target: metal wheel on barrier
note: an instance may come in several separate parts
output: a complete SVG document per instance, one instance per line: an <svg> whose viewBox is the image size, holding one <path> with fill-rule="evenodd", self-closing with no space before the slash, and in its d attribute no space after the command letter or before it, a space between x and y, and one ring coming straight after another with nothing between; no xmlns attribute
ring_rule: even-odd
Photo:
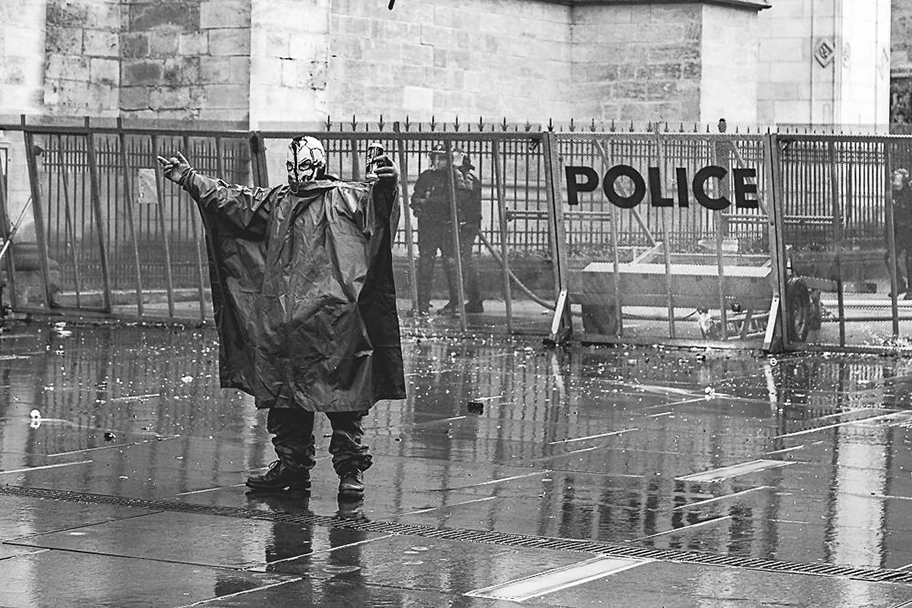
<svg viewBox="0 0 912 608"><path fill-rule="evenodd" d="M786 322L789 339L795 342L805 342L811 327L813 314L810 291L804 280L798 277L792 277L788 280L786 289L787 317Z"/></svg>

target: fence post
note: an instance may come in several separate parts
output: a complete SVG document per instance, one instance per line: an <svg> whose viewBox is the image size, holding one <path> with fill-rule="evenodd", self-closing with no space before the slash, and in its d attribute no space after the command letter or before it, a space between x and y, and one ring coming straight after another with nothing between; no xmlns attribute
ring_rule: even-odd
<svg viewBox="0 0 912 608"><path fill-rule="evenodd" d="M562 292L569 292L569 267L566 255L566 245L567 241L564 217L563 200L560 191L561 178L558 173L560 165L553 134L547 130L543 135L543 149L546 195L548 207L552 261L555 283L555 304L564 303L563 307L556 307L555 317L560 316L560 331L553 333L550 338L554 343L563 343L572 336L572 318L569 297L561 297Z"/></svg>
<svg viewBox="0 0 912 608"><path fill-rule="evenodd" d="M49 273L48 250L44 217L35 148L34 137L26 124L26 116L22 115L21 120L23 131L24 141L32 202L33 215L35 223L39 265L44 286L44 300L45 304L49 309L51 300ZM29 302L25 301L26 307Z"/></svg>
<svg viewBox="0 0 912 608"><path fill-rule="evenodd" d="M457 204L457 195L454 176L453 172L457 170L453 163L453 142L448 137L445 141L445 146L447 157L447 163L448 185L450 197L450 208L453 255L455 263L458 302L457 307L459 314L461 330L467 332L467 324L465 306L464 283L464 277L462 263Z"/></svg>
<svg viewBox="0 0 912 608"><path fill-rule="evenodd" d="M120 154L123 173L124 205L130 230L136 275L137 312L140 317L144 315L140 256L133 210L132 186L128 156L126 150L126 136L122 126L122 120L119 116L117 120L118 135L120 146Z"/></svg>
<svg viewBox="0 0 912 608"><path fill-rule="evenodd" d="M9 218L8 197L8 162L5 162L9 157L0 157L0 234L7 249L4 261L5 269L7 274L8 294L8 299L12 308L15 309L18 305L14 276L15 274L15 269L12 256L9 251L12 245L9 241L11 234L12 225Z"/></svg>
<svg viewBox="0 0 912 608"><path fill-rule="evenodd" d="M100 188L97 160L95 153L95 144L94 133L90 126L90 120L87 116L85 120L86 134L86 149L90 175L91 193L92 204L96 220L96 228L98 232L100 262L104 288L104 309L107 313L112 311L112 305L109 272L107 254L107 241L106 228L101 207Z"/></svg>
<svg viewBox="0 0 912 608"><path fill-rule="evenodd" d="M266 188L269 188L268 171L268 166L265 156L265 149L262 136L258 131L250 132L249 141L249 146L252 157L251 160L254 186Z"/></svg>
<svg viewBox="0 0 912 608"><path fill-rule="evenodd" d="M162 172L155 171L157 198L157 204L158 208L157 213L161 235L166 267L166 285L168 304L169 318L174 318L175 307L173 287L172 267L170 250L169 233L164 216L164 211L165 201L163 188L164 184ZM160 155L158 135L152 135L151 143L152 147L152 154L155 158Z"/></svg>
<svg viewBox="0 0 912 608"><path fill-rule="evenodd" d="M884 149L886 180L885 220L887 233L887 248L891 289L890 293L893 337L899 337L899 332L898 286L896 242L894 229L895 221L893 210L892 179L892 156L889 141L883 141Z"/></svg>
<svg viewBox="0 0 912 608"><path fill-rule="evenodd" d="M840 346L844 348L846 335L844 292L842 262L842 249L843 237L841 208L839 198L839 184L836 166L835 144L831 139L828 143L829 174L831 186L831 198L834 227L834 237L836 248L835 253L838 312L839 310L839 324Z"/></svg>
<svg viewBox="0 0 912 608"><path fill-rule="evenodd" d="M408 165L404 139L400 137L396 141L398 152L400 171L401 206L405 227L406 249L411 302L413 311L418 311L417 282L414 249L414 232L412 228L412 222L408 185ZM394 125L394 132L400 133L399 124L397 121Z"/></svg>
<svg viewBox="0 0 912 608"><path fill-rule="evenodd" d="M674 291L672 283L671 248L671 240L666 219L670 208L664 207L660 208L663 238L663 247L665 271L666 303L668 314L669 334L672 339L676 338ZM658 164L663 175L666 175L664 143L658 121L654 128L654 136L657 148ZM724 307L721 312L724 328ZM720 293L721 291L721 273L720 275Z"/></svg>
<svg viewBox="0 0 912 608"><path fill-rule="evenodd" d="M504 168L501 163L500 139L493 139L492 146L496 192L502 253L502 262L505 304L508 333L513 334L513 321L512 304L511 283L509 265L508 235L505 194L504 185Z"/></svg>
<svg viewBox="0 0 912 608"><path fill-rule="evenodd" d="M789 345L786 330L785 318L788 313L786 304L787 262L784 234L784 200L782 187L781 162L779 151L779 136L775 133L768 133L763 139L766 182L768 197L769 222L770 226L769 237L769 245L771 256L771 266L773 274L773 294L763 345L764 352L772 352L787 349ZM773 344L774 336L777 329L781 338L779 346Z"/></svg>

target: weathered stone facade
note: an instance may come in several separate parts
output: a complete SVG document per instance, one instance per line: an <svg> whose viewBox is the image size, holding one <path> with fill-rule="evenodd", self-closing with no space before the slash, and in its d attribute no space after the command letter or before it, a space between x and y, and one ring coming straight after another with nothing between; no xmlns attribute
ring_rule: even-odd
<svg viewBox="0 0 912 608"><path fill-rule="evenodd" d="M891 0L867 0L863 3L843 0L792 0L775 4L774 9L761 13L759 20L761 41L759 55L761 69L758 102L758 119L763 124L819 124L856 125L866 128L884 128L888 125Z"/></svg>
<svg viewBox="0 0 912 608"><path fill-rule="evenodd" d="M912 125L912 0L892 0L892 15L891 24L892 28L891 83L890 91L891 97L890 111L892 124Z"/></svg>
<svg viewBox="0 0 912 608"><path fill-rule="evenodd" d="M736 78L727 77L731 44L748 47L736 57L753 57L753 25L765 0L740 0L559 2L547 0L466 0L458 6L443 0L401 1L393 12L376 0L34 0L30 26L37 36L44 37L43 94L36 104L17 103L11 110L48 114L215 120L259 128L361 116L416 120L499 119L539 122L552 118L714 121L722 106L736 122L754 120L755 66L745 61ZM716 90L751 100L742 104L708 102L706 93Z"/></svg>
<svg viewBox="0 0 912 608"><path fill-rule="evenodd" d="M703 4L685 4L659 5L646 8L633 5L582 6L574 8L572 25L574 48L571 85L576 94L577 114L607 120L698 120L700 116L701 79L702 71Z"/></svg>

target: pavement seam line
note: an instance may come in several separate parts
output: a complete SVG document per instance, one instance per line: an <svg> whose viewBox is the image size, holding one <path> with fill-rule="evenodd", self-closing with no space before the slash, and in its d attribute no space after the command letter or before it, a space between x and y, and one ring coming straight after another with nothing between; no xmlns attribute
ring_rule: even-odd
<svg viewBox="0 0 912 608"><path fill-rule="evenodd" d="M596 540L536 536L483 530L474 530L385 521L356 520L316 514L298 514L279 511L271 512L235 507L222 507L170 501L153 500L43 488L8 485L0 485L0 495L52 499L93 504L106 504L216 516L271 521L285 523L319 525L385 534L417 536L422 538L571 552L707 566L731 567L770 572L848 578L861 581L912 585L912 572L903 570L781 561L772 559L725 555L675 549L659 549L622 543L614 543Z"/></svg>

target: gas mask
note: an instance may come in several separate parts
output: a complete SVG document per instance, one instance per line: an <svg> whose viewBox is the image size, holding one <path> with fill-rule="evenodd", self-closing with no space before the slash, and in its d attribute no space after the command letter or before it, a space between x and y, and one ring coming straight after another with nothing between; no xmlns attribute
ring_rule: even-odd
<svg viewBox="0 0 912 608"><path fill-rule="evenodd" d="M308 136L300 136L293 139L288 146L286 162L286 168L288 175L289 184L312 181L322 172L326 164L326 155L322 144L315 138Z"/></svg>

